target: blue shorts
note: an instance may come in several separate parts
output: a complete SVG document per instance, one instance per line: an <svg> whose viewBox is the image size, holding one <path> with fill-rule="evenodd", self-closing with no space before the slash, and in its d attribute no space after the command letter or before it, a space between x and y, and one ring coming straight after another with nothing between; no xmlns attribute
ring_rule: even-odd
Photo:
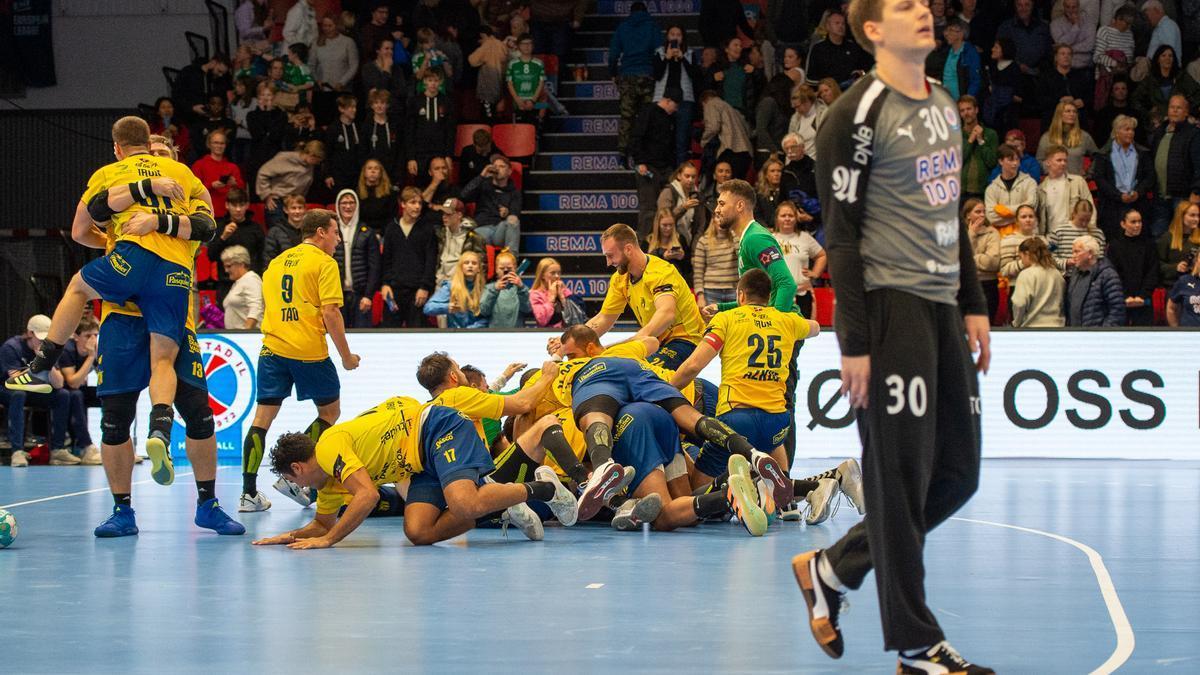
<svg viewBox="0 0 1200 675"><path fill-rule="evenodd" d="M682 452L678 427L669 413L652 403L638 402L623 406L614 426L613 441L613 459L620 464L633 467L636 473L628 489L631 495L649 474L657 468L669 465L677 455Z"/></svg>
<svg viewBox="0 0 1200 675"><path fill-rule="evenodd" d="M291 396L294 383L297 400L313 400L319 405L324 405L340 398L340 383L337 372L331 359L327 358L321 361L304 361L277 356L264 347L259 354L257 373L258 372L256 399L259 403L271 404Z"/></svg>
<svg viewBox="0 0 1200 675"><path fill-rule="evenodd" d="M664 381L653 372L644 368L636 361L627 358L609 357L594 358L583 367L573 381L572 392L572 409L578 409L581 404L597 396L608 396L617 401L619 408L635 402L656 403L672 399L686 399L681 392Z"/></svg>
<svg viewBox="0 0 1200 675"><path fill-rule="evenodd" d="M482 485L486 476L496 469L491 456L471 421L453 409L441 406L432 406L427 409L421 431L421 445L424 470L412 477L406 502L428 503L443 510L447 508L443 490L451 482L466 479L471 480L477 485Z"/></svg>
<svg viewBox="0 0 1200 675"><path fill-rule="evenodd" d="M718 386L710 381L702 378L698 378L694 381L700 392L701 398L697 403L696 407L701 414L707 416L711 417L716 415L716 409L719 392Z"/></svg>
<svg viewBox="0 0 1200 675"><path fill-rule="evenodd" d="M754 447L762 452L769 453L784 442L792 414L786 411L778 413L770 413L754 408L735 408L716 417L739 434L745 436ZM699 457L696 460L696 468L709 476L717 476L725 471L729 456L728 451L710 443L705 443Z"/></svg>
<svg viewBox="0 0 1200 675"><path fill-rule="evenodd" d="M649 363L671 370L676 370L689 358L696 348L696 344L686 340L677 338L661 344L658 350L646 358Z"/></svg>
<svg viewBox="0 0 1200 675"><path fill-rule="evenodd" d="M97 396L103 396L140 391L148 387L150 380L149 335L146 322L143 317L114 313L110 313L100 326L97 350ZM199 345L195 333L185 329L186 338L175 360L175 370L178 380L201 390L207 390L205 372Z"/></svg>
<svg viewBox="0 0 1200 675"><path fill-rule="evenodd" d="M119 305L133 300L142 312L148 332L163 335L182 345L185 338L185 329L192 286L192 275L190 269L165 260L153 253L129 241L117 242L112 252L85 265L80 272L82 279L105 300Z"/></svg>

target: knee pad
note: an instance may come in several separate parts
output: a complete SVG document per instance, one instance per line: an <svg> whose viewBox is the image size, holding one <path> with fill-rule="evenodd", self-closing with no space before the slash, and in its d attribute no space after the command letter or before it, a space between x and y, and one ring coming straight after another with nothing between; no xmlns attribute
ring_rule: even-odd
<svg viewBox="0 0 1200 675"><path fill-rule="evenodd" d="M175 400L175 406L185 423L186 437L195 440L202 440L212 437L215 432L212 410L208 402L208 392L181 381L177 385L177 390Z"/></svg>
<svg viewBox="0 0 1200 675"><path fill-rule="evenodd" d="M136 405L139 392L128 392L102 397L101 402L101 440L104 445L113 446L121 445L130 439L130 428L136 416Z"/></svg>

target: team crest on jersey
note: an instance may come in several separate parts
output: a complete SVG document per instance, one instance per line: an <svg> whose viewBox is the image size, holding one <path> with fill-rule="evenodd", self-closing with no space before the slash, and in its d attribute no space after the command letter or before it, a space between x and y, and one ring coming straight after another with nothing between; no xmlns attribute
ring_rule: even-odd
<svg viewBox="0 0 1200 675"><path fill-rule="evenodd" d="M253 364L244 350L229 339L216 335L204 335L198 341L209 394L209 403L213 411L214 422L217 433L239 426L252 410L256 386L256 375Z"/></svg>
<svg viewBox="0 0 1200 675"><path fill-rule="evenodd" d="M778 248L772 246L764 249L760 252L758 258L760 263L764 268L776 261L782 260L782 256Z"/></svg>

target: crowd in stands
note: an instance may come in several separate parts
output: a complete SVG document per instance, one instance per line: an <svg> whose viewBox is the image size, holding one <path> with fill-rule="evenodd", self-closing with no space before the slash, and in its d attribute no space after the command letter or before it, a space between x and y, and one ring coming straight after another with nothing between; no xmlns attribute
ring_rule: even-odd
<svg viewBox="0 0 1200 675"><path fill-rule="evenodd" d="M262 305L249 299L270 259L298 240L297 226L308 204L334 205L346 241L337 256L345 278L347 323L356 327L556 325L577 308L554 260L538 265L529 291L509 265L521 266L521 165L502 153L486 127L458 142L459 123L544 123L546 116L567 113L548 85L548 61L567 79L570 35L587 24L588 0L422 0L410 2L331 0L243 0L235 14L239 43L232 60L221 54L183 69L170 96L155 103L152 128L171 137L213 194L215 213L225 224L207 254L218 266L215 287L229 327L253 327ZM1200 323L1200 297L1195 293L1200 193L1200 140L1193 111L1200 102L1200 7L1188 2L1099 0L930 0L939 47L927 59L927 74L954 95L963 140L958 198L994 323L1020 325L1149 325L1156 320L1178 326ZM829 108L873 63L847 28L844 1L702 0L697 45L683 25L652 14L636 0L612 34L606 65L620 95L617 152L634 173L640 206L636 226L647 250L678 266L706 301L731 299L736 276L736 242L711 221L720 184L731 178L749 179L757 188L756 218L777 234L808 308L815 290L826 286L821 209L816 193L814 139ZM1048 260L1063 283L1048 278Z"/></svg>

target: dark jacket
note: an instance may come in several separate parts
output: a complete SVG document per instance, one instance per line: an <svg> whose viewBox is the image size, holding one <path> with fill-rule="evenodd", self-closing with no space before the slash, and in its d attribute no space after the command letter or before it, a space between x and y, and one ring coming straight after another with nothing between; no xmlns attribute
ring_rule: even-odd
<svg viewBox="0 0 1200 675"><path fill-rule="evenodd" d="M981 59L978 52L972 43L965 40L956 68L960 96L966 94L981 98L983 73ZM944 76L944 70L950 51L949 44L945 44L929 54L926 61L926 75L941 82Z"/></svg>
<svg viewBox="0 0 1200 675"><path fill-rule="evenodd" d="M810 199L817 199L817 191L815 173L815 161L810 157L806 155L800 159L788 162L784 167L782 174L780 188L781 198L791 200L804 208L804 201Z"/></svg>
<svg viewBox="0 0 1200 675"><path fill-rule="evenodd" d="M285 221L271 227L265 237L262 260L263 270L267 267L272 260L284 251L301 243L302 239L300 229L292 226Z"/></svg>
<svg viewBox="0 0 1200 675"><path fill-rule="evenodd" d="M378 197L371 195L364 198L360 196L359 201L360 205L359 216L360 222L374 229L379 233L383 231L387 224L397 217L397 198L395 194L389 194Z"/></svg>
<svg viewBox="0 0 1200 675"><path fill-rule="evenodd" d="M502 206L507 207L509 215L520 216L522 195L516 188L511 179L502 187L495 184L491 177L481 176L472 179L463 190L460 198L464 202L476 202L476 208L474 217L478 225L483 226L495 225L502 220L498 210Z"/></svg>
<svg viewBox="0 0 1200 675"><path fill-rule="evenodd" d="M494 145L485 153L480 153L472 143L464 147L459 158L459 185L464 186L476 177L480 176L483 170L490 162L490 156L498 152Z"/></svg>
<svg viewBox="0 0 1200 675"><path fill-rule="evenodd" d="M1178 270L1178 264L1200 254L1200 247L1192 243L1188 238L1184 238L1181 249L1171 249L1172 235L1168 230L1158 239L1156 247L1159 261L1159 276L1161 285L1167 288L1171 288L1181 275Z"/></svg>
<svg viewBox="0 0 1200 675"><path fill-rule="evenodd" d="M437 239L433 228L418 221L408 235L404 235L398 220L392 220L383 233L381 282L397 292L401 289L423 289L429 292L433 292L437 265Z"/></svg>
<svg viewBox="0 0 1200 675"><path fill-rule="evenodd" d="M701 4L699 16L699 31L702 37L704 46L719 47L726 40L736 36L739 28L748 36L753 35L755 31L746 18L741 3L736 0L701 0Z"/></svg>
<svg viewBox="0 0 1200 675"><path fill-rule="evenodd" d="M1125 297L1120 276L1106 258L1098 259L1095 267L1087 275L1082 275L1078 270L1074 270L1069 274L1063 302L1063 309L1067 326L1101 327L1122 326L1125 322ZM1072 287L1078 283L1087 284L1087 289L1079 316L1073 316L1071 310Z"/></svg>
<svg viewBox="0 0 1200 675"><path fill-rule="evenodd" d="M654 51L663 41L662 30L647 11L632 12L626 19L619 24L610 41L608 56L608 65L610 73L614 76L638 76L651 77L654 72Z"/></svg>
<svg viewBox="0 0 1200 675"><path fill-rule="evenodd" d="M261 226L248 218L239 224L235 232L227 239L222 239L221 234L230 221L229 215L218 220L215 237L206 245L208 258L217 263L218 293L218 302L222 301L233 284L220 261L221 254L227 249L234 246L244 246L250 254L250 269L261 275L265 268L263 261L265 234Z"/></svg>
<svg viewBox="0 0 1200 675"><path fill-rule="evenodd" d="M381 267L381 241L377 232L368 226L360 222L360 212L356 211L354 218L350 222L352 230L348 243L344 235L339 241L333 255L338 265L340 278L345 279L345 246L350 245L350 258L352 290L360 297L372 297L380 287ZM357 202L357 196L353 190L342 190L337 196L335 204L345 195L353 195ZM341 215L337 214L339 227L342 223Z"/></svg>
<svg viewBox="0 0 1200 675"><path fill-rule="evenodd" d="M1142 297L1148 304L1158 283L1158 267L1159 263L1154 240L1146 233L1134 238L1128 237L1122 233L1109 241L1107 257L1120 277L1125 297Z"/></svg>
<svg viewBox="0 0 1200 675"><path fill-rule="evenodd" d="M1176 125L1176 130L1168 153L1166 186L1169 197L1186 198L1192 193L1200 194L1200 130L1195 126L1187 122ZM1167 127L1165 123L1152 135L1150 155L1151 161L1155 157L1159 145L1165 137Z"/></svg>
<svg viewBox="0 0 1200 675"><path fill-rule="evenodd" d="M370 158L380 162L388 174L390 180L399 182L403 178L405 170L401 136L402 124L389 116L387 121L382 124L376 123L372 117L362 123L359 130L363 151L362 161L355 169L354 180L350 185L357 186L357 179L363 163Z"/></svg>
<svg viewBox="0 0 1200 675"><path fill-rule="evenodd" d="M405 120L404 147L404 157L408 160L433 157L451 157L453 153L456 128L452 107L447 96L442 94L432 98L422 94L409 98ZM419 167L423 171L427 167Z"/></svg>
<svg viewBox="0 0 1200 675"><path fill-rule="evenodd" d="M1145 194L1154 190L1153 159L1148 150L1140 145L1134 144L1137 157L1137 166L1135 174L1134 190L1140 195L1136 203L1126 204L1120 200L1121 194L1115 184L1115 169L1112 162L1112 141L1095 154L1091 166L1092 178L1096 184L1098 196L1097 201L1097 224L1104 233L1107 240L1111 241L1119 235L1119 224L1123 216L1123 212L1129 208L1143 209L1147 201Z"/></svg>
<svg viewBox="0 0 1200 675"><path fill-rule="evenodd" d="M838 45L827 39L815 43L810 47L806 60L806 81L814 86L820 79L831 77L845 88L846 82L852 78L854 70L868 71L874 61L871 55L866 52L847 34L842 43Z"/></svg>
<svg viewBox="0 0 1200 675"><path fill-rule="evenodd" d="M675 143L676 125L675 116L666 112L656 103L650 103L643 106L635 118L630 136L628 150L635 164L644 164L664 174L670 171L675 165Z"/></svg>
<svg viewBox="0 0 1200 675"><path fill-rule="evenodd" d="M337 118L326 129L323 140L326 152L325 175L334 177L336 189L348 188L357 184L359 173L366 158L367 140L363 130L354 122L345 125ZM384 167L390 172L393 167L385 163Z"/></svg>

